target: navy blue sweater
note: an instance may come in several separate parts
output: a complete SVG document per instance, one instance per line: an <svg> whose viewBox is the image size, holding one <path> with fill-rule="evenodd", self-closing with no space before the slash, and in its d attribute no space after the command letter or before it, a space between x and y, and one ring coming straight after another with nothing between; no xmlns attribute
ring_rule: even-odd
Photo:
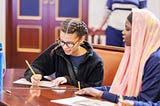
<svg viewBox="0 0 160 106"><path fill-rule="evenodd" d="M134 106L160 106L160 101L159 101L155 103L151 102L152 101L146 102L138 101L134 101Z"/></svg>
<svg viewBox="0 0 160 106"><path fill-rule="evenodd" d="M160 49L159 49L151 55L147 61L144 67L144 72L142 80L142 90L140 91L138 96L136 97L133 96L133 97L124 96L124 99L126 99L138 101L145 101L145 102L149 101L156 102L160 100ZM102 96L102 98L108 100L112 102L117 103L118 101L119 96L114 94L110 93L109 92L110 87L108 86L104 86L102 87L97 87L97 89L104 91L104 92Z"/></svg>

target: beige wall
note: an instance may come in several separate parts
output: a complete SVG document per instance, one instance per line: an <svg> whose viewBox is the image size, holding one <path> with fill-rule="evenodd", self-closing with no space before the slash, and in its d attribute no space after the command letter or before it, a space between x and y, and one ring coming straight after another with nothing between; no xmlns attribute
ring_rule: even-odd
<svg viewBox="0 0 160 106"><path fill-rule="evenodd" d="M89 14L88 19L89 17L88 23L90 28L91 27L97 25L105 13L105 8L106 0L89 0L89 9L88 16ZM105 26L104 27L105 29Z"/></svg>
<svg viewBox="0 0 160 106"><path fill-rule="evenodd" d="M159 8L160 4L160 0L148 0L148 9L151 11L160 19L160 9Z"/></svg>
<svg viewBox="0 0 160 106"><path fill-rule="evenodd" d="M107 0L89 0L89 18L88 23L89 21L89 27L97 25L101 19L103 15L105 7L106 1ZM160 0L148 0L147 5L148 7L147 8L151 11L160 19L160 10L159 8L160 4ZM103 29L106 28L104 25Z"/></svg>

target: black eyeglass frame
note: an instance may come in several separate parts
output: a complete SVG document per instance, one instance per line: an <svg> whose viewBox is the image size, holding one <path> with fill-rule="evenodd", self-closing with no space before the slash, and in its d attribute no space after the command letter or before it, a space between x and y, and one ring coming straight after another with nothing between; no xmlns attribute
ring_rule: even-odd
<svg viewBox="0 0 160 106"><path fill-rule="evenodd" d="M58 40L58 44L61 46L64 46L65 45L69 48L73 48L75 45L79 40L79 39L75 42L71 42L73 41L67 42L66 42L62 40Z"/></svg>

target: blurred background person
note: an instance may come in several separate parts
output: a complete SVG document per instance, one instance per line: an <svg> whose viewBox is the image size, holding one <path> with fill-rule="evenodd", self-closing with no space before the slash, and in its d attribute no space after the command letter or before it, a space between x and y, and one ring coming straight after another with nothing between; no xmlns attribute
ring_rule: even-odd
<svg viewBox="0 0 160 106"><path fill-rule="evenodd" d="M106 6L106 10L104 15L102 19L99 24L99 25L92 27L91 28L94 33L97 30L101 30L102 28L106 23L107 21L107 27L105 32L106 36L106 45L116 46L123 47L124 47L124 45L122 35L122 30L124 29L125 21L126 18L131 11L132 8L140 8L138 9L146 8L147 6L147 0L107 0Z"/></svg>

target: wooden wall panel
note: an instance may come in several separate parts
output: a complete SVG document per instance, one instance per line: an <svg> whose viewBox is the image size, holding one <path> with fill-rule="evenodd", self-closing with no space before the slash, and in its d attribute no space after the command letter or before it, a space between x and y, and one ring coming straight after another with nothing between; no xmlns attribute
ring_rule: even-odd
<svg viewBox="0 0 160 106"><path fill-rule="evenodd" d="M7 45L6 49L7 63L7 68L26 68L26 65L24 60L28 60L30 63L44 50L50 45L58 39L59 34L58 29L60 25L60 23L64 20L56 20L56 9L57 3L61 3L66 2L66 0L6 0L6 8L7 6L6 13L7 20L6 31L7 29L6 36L6 41ZM69 14L69 17L65 17L68 18L73 18L77 17L77 19L83 20L87 25L88 23L88 0L67 0L67 5L68 4L72 4L74 8L77 8L75 10L71 9L73 11L69 12L74 14ZM62 7L57 7L61 10L63 10L63 8L64 4L60 4L61 6ZM77 5L73 5L72 2L76 2L78 7L74 7ZM65 14L58 14L60 15L64 15ZM61 13L63 13L63 11L61 11ZM73 15L74 17L71 16ZM65 18L64 16L62 17Z"/></svg>

